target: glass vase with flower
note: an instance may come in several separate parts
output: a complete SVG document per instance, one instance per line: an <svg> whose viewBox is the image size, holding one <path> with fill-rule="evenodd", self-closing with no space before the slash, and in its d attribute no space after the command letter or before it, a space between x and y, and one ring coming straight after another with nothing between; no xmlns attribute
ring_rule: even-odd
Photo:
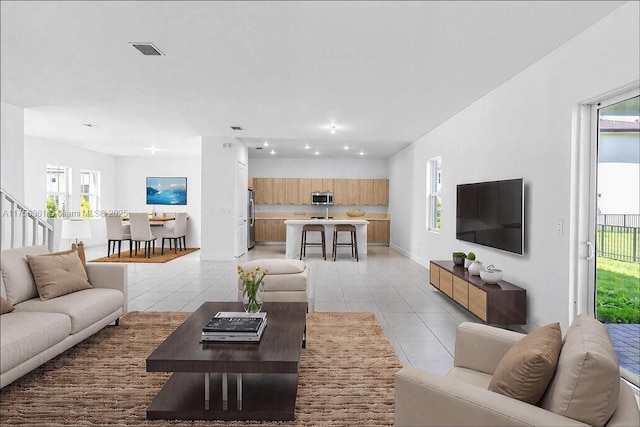
<svg viewBox="0 0 640 427"><path fill-rule="evenodd" d="M244 310L248 313L259 313L262 307L264 292L264 284L263 280L268 271L267 269L262 269L258 266L255 266L254 270L246 271L241 266L237 266L237 272L239 279L243 282L242 297Z"/></svg>

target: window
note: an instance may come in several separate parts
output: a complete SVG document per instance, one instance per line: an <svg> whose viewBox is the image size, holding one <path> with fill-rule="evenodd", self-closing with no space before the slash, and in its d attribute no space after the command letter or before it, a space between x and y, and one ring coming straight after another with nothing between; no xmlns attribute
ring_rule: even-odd
<svg viewBox="0 0 640 427"><path fill-rule="evenodd" d="M428 195L427 208L427 229L435 231L439 231L441 227L441 178L442 174L441 165L442 167L441 157L437 157L429 160L427 167L427 191Z"/></svg>
<svg viewBox="0 0 640 427"><path fill-rule="evenodd" d="M100 172L82 169L80 173L80 216L83 218L87 218L92 217L94 211L100 208L99 204L100 182Z"/></svg>
<svg viewBox="0 0 640 427"><path fill-rule="evenodd" d="M71 173L70 168L62 166L52 165L47 165L46 175L47 195L46 205L48 218L64 217L69 206L70 194L70 189L69 184L71 180Z"/></svg>

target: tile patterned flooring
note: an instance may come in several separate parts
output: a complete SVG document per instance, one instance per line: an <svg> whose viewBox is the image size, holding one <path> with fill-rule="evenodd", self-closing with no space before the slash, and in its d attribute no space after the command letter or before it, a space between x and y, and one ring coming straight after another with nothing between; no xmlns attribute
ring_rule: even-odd
<svg viewBox="0 0 640 427"><path fill-rule="evenodd" d="M319 248L309 248L305 260L310 267L310 310L342 312L373 312L386 333L401 362L405 365L413 365L442 375L452 368L456 327L463 321L477 322L476 319L430 286L428 269L416 263L387 246L368 246L368 257L357 262L346 254L339 254L337 261L323 260ZM236 265L249 260L267 258L284 258L284 245L258 245L236 261L201 261L199 251L164 264L128 264L129 311L193 311L206 301L237 301L237 287ZM86 247L87 259L102 257L106 252L106 246ZM636 374L638 357L637 331L635 331L636 346L628 356L636 360ZM612 334L614 345L622 332L616 330ZM621 364L627 360L620 356Z"/></svg>
<svg viewBox="0 0 640 427"><path fill-rule="evenodd" d="M476 321L473 317L441 295L429 285L428 270L387 246L369 246L368 257L357 262L346 254L340 253L336 262L322 259L319 248L309 249L305 261L310 267L310 310L321 311L356 312L366 311L374 313L387 335L402 364L416 366L442 375L452 368L456 327L463 321ZM199 251L164 264L128 264L129 311L193 311L206 301L235 301L237 297L236 265L248 260L266 258L284 258L284 245L258 245L236 261L201 261ZM86 248L88 260L103 256L107 247L96 246Z"/></svg>

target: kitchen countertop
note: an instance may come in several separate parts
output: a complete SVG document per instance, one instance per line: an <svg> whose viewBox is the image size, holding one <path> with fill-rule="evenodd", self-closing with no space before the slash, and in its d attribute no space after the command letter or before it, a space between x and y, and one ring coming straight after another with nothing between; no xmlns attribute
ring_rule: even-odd
<svg viewBox="0 0 640 427"><path fill-rule="evenodd" d="M306 213L302 214L284 213L266 213L268 212L260 213L256 212L255 220L266 219L298 220L307 220L314 219L311 217L322 216L322 213ZM331 213L329 215L330 219L337 220L379 220L386 221L390 220L389 214L366 214L363 216L355 217L349 216L344 213L335 214Z"/></svg>

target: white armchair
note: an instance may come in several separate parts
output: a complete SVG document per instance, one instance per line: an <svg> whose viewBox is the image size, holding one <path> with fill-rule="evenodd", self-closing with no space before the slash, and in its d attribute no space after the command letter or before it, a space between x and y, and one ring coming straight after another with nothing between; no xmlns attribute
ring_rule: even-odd
<svg viewBox="0 0 640 427"><path fill-rule="evenodd" d="M608 388L601 376L590 376L598 367L594 365L593 355L601 349L576 349L573 344L567 344L567 335L578 334L595 326L592 322L583 321L580 330L570 328L565 337L556 371L547 390L537 406L488 390L494 372L507 351L525 335L481 324L463 323L457 329L455 349L454 368L444 377L413 367L404 367L396 374L395 403L395 426L588 426L597 422L586 423L573 418L577 412L582 417L602 418L605 426L623 426L640 425L640 413L633 393L627 384L619 378L614 384L619 390ZM575 390L569 390L563 376L573 375L569 370L575 369L575 360L571 354L582 352L592 358L584 363L580 378L572 378ZM606 414L605 405L613 405L614 413L609 419ZM588 346L596 340L586 339L579 343ZM580 401L571 402L578 394ZM614 402L611 395L618 395ZM563 407L561 411L556 408Z"/></svg>

